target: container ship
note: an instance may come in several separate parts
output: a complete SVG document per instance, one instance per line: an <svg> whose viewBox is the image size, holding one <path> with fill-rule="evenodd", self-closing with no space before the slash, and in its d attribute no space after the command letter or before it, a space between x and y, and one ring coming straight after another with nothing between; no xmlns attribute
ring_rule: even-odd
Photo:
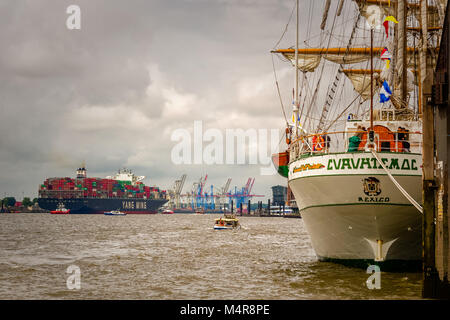
<svg viewBox="0 0 450 320"><path fill-rule="evenodd" d="M48 178L40 185L39 190L38 203L41 208L46 210L53 211L62 205L71 212L69 214L102 214L107 211L115 210L119 210L128 214L155 214L167 201L166 191L161 190L157 187L153 187L145 186L142 180L146 177L134 175L131 170L125 168L119 170L117 174L103 178L87 178L85 165L82 165L77 171L76 178L64 177Z"/></svg>

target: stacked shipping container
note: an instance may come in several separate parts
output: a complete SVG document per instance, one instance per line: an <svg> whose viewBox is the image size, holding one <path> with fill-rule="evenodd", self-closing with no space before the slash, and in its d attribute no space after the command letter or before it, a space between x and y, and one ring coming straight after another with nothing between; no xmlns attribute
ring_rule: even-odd
<svg viewBox="0 0 450 320"><path fill-rule="evenodd" d="M134 185L129 181L122 181L110 179L92 178L73 179L68 177L62 178L50 178L46 179L39 189L39 193L41 197L50 198L61 198L65 199L74 198L129 198L152 199L166 199L166 192L161 190L157 187L153 187L145 186L142 182L138 182Z"/></svg>

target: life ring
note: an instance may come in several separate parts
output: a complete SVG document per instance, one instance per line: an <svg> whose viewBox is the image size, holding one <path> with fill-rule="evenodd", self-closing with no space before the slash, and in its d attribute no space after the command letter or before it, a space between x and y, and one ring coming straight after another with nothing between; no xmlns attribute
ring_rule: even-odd
<svg viewBox="0 0 450 320"><path fill-rule="evenodd" d="M319 151L323 150L325 142L323 137L319 135L320 136L314 136L312 140L313 144L313 151Z"/></svg>
<svg viewBox="0 0 450 320"><path fill-rule="evenodd" d="M291 142L291 131L289 127L288 126L285 130L286 136L286 144L288 144L288 146Z"/></svg>

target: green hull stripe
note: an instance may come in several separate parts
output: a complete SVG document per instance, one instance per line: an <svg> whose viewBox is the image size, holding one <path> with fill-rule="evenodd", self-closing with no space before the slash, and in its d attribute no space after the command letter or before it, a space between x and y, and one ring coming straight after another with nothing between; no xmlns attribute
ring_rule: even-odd
<svg viewBox="0 0 450 320"><path fill-rule="evenodd" d="M291 181L299 179L307 178L331 176L376 176L384 176L388 177L388 175L386 173L382 174L377 174L379 173L374 174L370 173L355 173L353 174L330 174L324 175L326 174L320 175L313 175L309 176L299 177L293 179L289 179L289 181ZM392 174L392 176L405 176L416 177L420 177L423 175L419 175L399 174Z"/></svg>
<svg viewBox="0 0 450 320"><path fill-rule="evenodd" d="M305 207L301 209L299 209L299 212L303 211L310 208L323 207L345 206L365 205L379 205L398 206L414 206L411 204L391 203L373 203L367 202L369 203L363 202L359 202L361 203L348 203L334 204L330 204L316 205Z"/></svg>

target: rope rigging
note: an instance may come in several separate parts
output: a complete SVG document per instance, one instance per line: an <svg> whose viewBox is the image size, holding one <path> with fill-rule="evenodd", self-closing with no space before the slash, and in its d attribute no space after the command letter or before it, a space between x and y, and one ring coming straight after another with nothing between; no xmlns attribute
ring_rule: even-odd
<svg viewBox="0 0 450 320"><path fill-rule="evenodd" d="M317 96L318 90L320 86L324 70L325 64L326 63L322 63L322 66L315 90L311 99L311 100L306 117L308 120L311 111L315 105ZM331 28L330 33L332 33L334 29L338 11L337 8L336 9ZM329 37L328 40L327 47L326 45L325 57L327 56L331 41L331 37Z"/></svg>
<svg viewBox="0 0 450 320"><path fill-rule="evenodd" d="M273 56L273 54L271 54L272 65L274 74L275 81L279 98L282 111L286 124L287 127L289 127L289 122L288 122L286 114L281 95L279 87L278 79L277 78L275 66ZM282 34L280 38L273 48L274 49L277 47L282 40L287 31L289 25L291 21L296 5L294 4L291 14Z"/></svg>

